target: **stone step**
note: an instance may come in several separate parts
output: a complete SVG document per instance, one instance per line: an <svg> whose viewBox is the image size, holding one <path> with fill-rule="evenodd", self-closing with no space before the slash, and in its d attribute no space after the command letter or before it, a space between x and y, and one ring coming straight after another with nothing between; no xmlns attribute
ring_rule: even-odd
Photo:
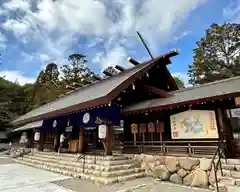
<svg viewBox="0 0 240 192"><path fill-rule="evenodd" d="M240 179L240 172L236 171L230 171L230 176L234 178Z"/></svg>
<svg viewBox="0 0 240 192"><path fill-rule="evenodd" d="M222 164L222 168L226 170L233 170L240 171L240 165L228 164Z"/></svg>
<svg viewBox="0 0 240 192"><path fill-rule="evenodd" d="M79 173L72 171L65 170L60 168L55 168L45 165L44 165L33 163L19 159L14 159L14 161L15 161L22 164L46 170L51 171L65 175L74 177L78 178L91 180L98 183L107 184L118 182L126 181L126 180L138 178L143 177L145 176L145 172L133 173L126 175L122 176L118 176L107 178L106 178L102 176L94 176L90 174L86 173Z"/></svg>
<svg viewBox="0 0 240 192"><path fill-rule="evenodd" d="M223 176L219 178L219 183L225 185L236 185L236 179L231 177L230 177Z"/></svg>
<svg viewBox="0 0 240 192"><path fill-rule="evenodd" d="M85 164L86 163L92 163L105 166L116 165L129 164L133 162L133 160L126 157L120 157L113 159L115 158L110 158L98 156L94 156L88 157L90 156L85 156ZM33 153L33 156L44 157L42 158L53 159L62 160L70 162L71 161L76 162L77 160L77 155L73 156L72 154L58 155L56 154L58 153L53 154L49 153L45 154L43 154L44 152ZM83 162L84 160L83 159L79 159L80 162ZM106 160L102 159L105 158Z"/></svg>
<svg viewBox="0 0 240 192"><path fill-rule="evenodd" d="M225 162L225 159L221 159L222 164L235 165L240 165L240 159L227 159ZM227 161L227 162L226 163L226 161Z"/></svg>
<svg viewBox="0 0 240 192"><path fill-rule="evenodd" d="M129 157L122 155L105 156L97 155L84 155L86 160L87 159L96 160L94 159L101 161L101 160L105 161L120 160L128 160L129 158ZM35 154L33 155L41 155L54 156L61 157L76 158L80 155L82 154L78 154L62 153L59 154L55 152L47 152L37 151L33 153Z"/></svg>
<svg viewBox="0 0 240 192"><path fill-rule="evenodd" d="M115 165L107 166L95 164L92 162L88 163L90 162L85 161L84 167L90 168L98 170L107 171L112 171L128 169L133 168L140 167L140 165L133 161L131 162L133 163L127 163L119 165ZM24 157L26 160L26 158L34 160L37 160L45 162L57 163L61 165L69 165L77 167L83 167L83 162L82 160L76 161L78 160L73 161L69 161L63 160L45 158L36 156L29 155L25 155Z"/></svg>
<svg viewBox="0 0 240 192"><path fill-rule="evenodd" d="M94 175L99 176L107 177L120 176L132 173L143 172L144 170L139 167L126 169L120 170L108 171L93 169L95 168L91 167L85 165L84 168L84 172ZM50 162L46 162L38 160L35 160L23 157L21 161L25 161L36 164L46 165L50 167L64 169L69 170L67 171L81 172L79 173L83 172L83 167L79 167L75 165L62 165L56 162L54 163Z"/></svg>
<svg viewBox="0 0 240 192"><path fill-rule="evenodd" d="M240 187L238 186L226 186L227 190L227 192L239 192L240 191Z"/></svg>

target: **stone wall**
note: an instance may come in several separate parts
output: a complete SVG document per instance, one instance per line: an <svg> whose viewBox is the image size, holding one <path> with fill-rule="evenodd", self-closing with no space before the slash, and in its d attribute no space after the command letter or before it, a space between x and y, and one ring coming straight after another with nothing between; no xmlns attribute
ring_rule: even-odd
<svg viewBox="0 0 240 192"><path fill-rule="evenodd" d="M194 187L209 188L213 189L215 184L215 178L212 163L212 159L202 158L177 157L171 156L157 156L141 154L142 155L131 155L131 157L135 158L141 165L145 170L147 176L151 176L159 179L163 181L169 181L174 183L181 184ZM220 170L216 173L220 176Z"/></svg>

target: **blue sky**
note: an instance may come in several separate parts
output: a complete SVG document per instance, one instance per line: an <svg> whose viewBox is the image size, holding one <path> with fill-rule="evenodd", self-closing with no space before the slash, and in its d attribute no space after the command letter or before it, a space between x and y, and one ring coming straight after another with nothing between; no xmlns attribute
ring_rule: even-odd
<svg viewBox="0 0 240 192"><path fill-rule="evenodd" d="M0 75L5 75L7 79L14 81L17 79L19 83L33 82L40 71L50 62L55 62L59 65L67 62L68 55L72 53L85 53L88 57L88 65L94 72L99 73L108 66L118 64L127 67L132 66L126 61L129 56L141 61L150 58L137 36L136 30L140 31L155 56L159 55L173 49L179 49L181 54L173 59L173 64L168 66L173 75L179 76L187 83L187 74L188 66L192 61L192 51L195 47L198 40L204 36L205 30L213 23L221 24L228 21L240 23L240 0L131 0L127 1L121 0L83 0L79 1L73 0L60 0L56 1L46 0L37 1L33 0L2 0L0 3L0 51L3 55L1 59L2 63L0 67Z"/></svg>

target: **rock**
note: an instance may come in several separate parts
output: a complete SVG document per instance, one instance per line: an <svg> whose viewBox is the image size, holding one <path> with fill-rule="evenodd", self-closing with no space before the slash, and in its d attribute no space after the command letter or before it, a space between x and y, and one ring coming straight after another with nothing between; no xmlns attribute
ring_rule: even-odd
<svg viewBox="0 0 240 192"><path fill-rule="evenodd" d="M178 184L182 184L183 182L182 176L181 178L177 173L175 173L170 176L170 181L172 181L174 183Z"/></svg>
<svg viewBox="0 0 240 192"><path fill-rule="evenodd" d="M152 155L145 155L144 161L148 162L155 161L155 159L157 158Z"/></svg>
<svg viewBox="0 0 240 192"><path fill-rule="evenodd" d="M187 173L184 169L181 169L177 172L179 176L183 178L184 177L188 174Z"/></svg>
<svg viewBox="0 0 240 192"><path fill-rule="evenodd" d="M156 167L155 167L153 171L154 176L164 181L168 181L170 176L170 175L165 165L161 165Z"/></svg>
<svg viewBox="0 0 240 192"><path fill-rule="evenodd" d="M199 159L185 158L180 158L179 161L180 167L181 167L186 170L192 170L193 168L194 167L198 165L199 163Z"/></svg>
<svg viewBox="0 0 240 192"><path fill-rule="evenodd" d="M207 188L209 184L209 180L206 172L200 169L196 169L198 170L194 171L194 176L191 186L196 187L200 187Z"/></svg>
<svg viewBox="0 0 240 192"><path fill-rule="evenodd" d="M212 159L202 158L200 160L200 169L204 171L207 171L211 169L212 161Z"/></svg>
<svg viewBox="0 0 240 192"><path fill-rule="evenodd" d="M160 164L165 164L165 156L159 156L158 161L159 159Z"/></svg>
<svg viewBox="0 0 240 192"><path fill-rule="evenodd" d="M178 171L180 167L179 168L179 163L176 157L166 157L165 159L165 163L167 168L170 173L174 173Z"/></svg>
<svg viewBox="0 0 240 192"><path fill-rule="evenodd" d="M183 184L186 185L191 185L194 177L194 175L195 174L191 173L189 174L183 178Z"/></svg>

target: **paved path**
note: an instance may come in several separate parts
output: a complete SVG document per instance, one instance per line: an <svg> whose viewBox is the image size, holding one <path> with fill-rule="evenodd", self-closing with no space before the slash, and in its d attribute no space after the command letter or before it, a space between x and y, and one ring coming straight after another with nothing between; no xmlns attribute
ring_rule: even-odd
<svg viewBox="0 0 240 192"><path fill-rule="evenodd" d="M24 192L28 191L35 192L93 192L122 192L127 189L135 188L134 192L202 192L210 190L196 189L182 186L166 183L157 182L150 178L143 178L139 179L116 184L112 185L96 185L89 181L77 179L34 168L14 163L11 159L9 159L5 156L0 156L0 192Z"/></svg>
<svg viewBox="0 0 240 192"><path fill-rule="evenodd" d="M72 190L67 189L55 184L52 184L51 182L59 180L69 179L69 177L64 176L57 174L26 166L18 164L12 163L13 162L9 159L5 157L0 157L0 191L3 192L24 192L28 191L35 192L69 192Z"/></svg>

